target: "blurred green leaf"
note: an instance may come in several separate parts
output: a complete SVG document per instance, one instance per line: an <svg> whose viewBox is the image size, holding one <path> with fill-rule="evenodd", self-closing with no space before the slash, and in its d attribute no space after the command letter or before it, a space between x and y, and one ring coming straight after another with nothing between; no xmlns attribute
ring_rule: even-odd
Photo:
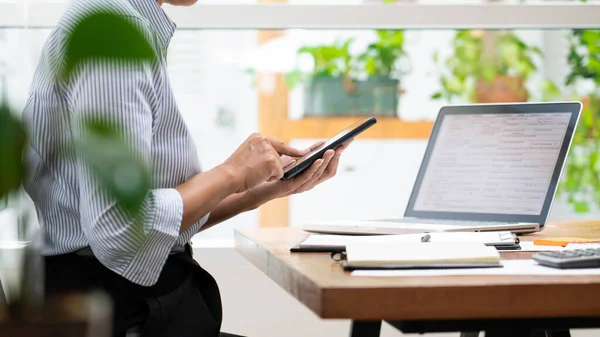
<svg viewBox="0 0 600 337"><path fill-rule="evenodd" d="M586 202L577 201L573 203L573 204L575 211L579 213L586 213L590 211L590 208L588 203Z"/></svg>
<svg viewBox="0 0 600 337"><path fill-rule="evenodd" d="M583 110L580 119L580 121L582 121L584 125L584 126L589 127L593 126L594 122L594 112L592 109L588 108L584 109Z"/></svg>
<svg viewBox="0 0 600 337"><path fill-rule="evenodd" d="M492 83L498 76L520 77L526 80L537 70L535 60L542 57L542 51L539 47L529 45L518 37L513 31L503 31L494 36L496 39L492 55L488 55L488 51L484 49L484 39L489 32L478 30L460 30L456 32L452 43L454 51L444 63L450 75L445 74L439 78L442 85L442 96L450 98L457 97L465 98L474 101L476 97L475 93L476 83L480 78ZM452 84L461 83L461 91L455 90L459 87ZM434 61L437 61L438 55L434 55Z"/></svg>
<svg viewBox="0 0 600 337"><path fill-rule="evenodd" d="M344 75L348 75L351 71L351 63L353 59L349 51L349 49L354 39L349 39L342 41L337 41L332 45L304 46L298 49L298 54L307 54L312 57L314 64L312 75L314 77L339 77Z"/></svg>
<svg viewBox="0 0 600 337"><path fill-rule="evenodd" d="M558 98L561 95L560 90L554 82L550 80L546 80L542 82L542 89L541 87L542 95L542 100L547 101L551 101Z"/></svg>
<svg viewBox="0 0 600 337"><path fill-rule="evenodd" d="M303 81L305 76L301 71L297 69L293 71L285 74L284 76L284 80L287 86L290 90L294 89L297 85Z"/></svg>
<svg viewBox="0 0 600 337"><path fill-rule="evenodd" d="M536 54L540 56L543 56L543 54L542 50L538 47L535 46L531 48L531 52L532 51Z"/></svg>
<svg viewBox="0 0 600 337"><path fill-rule="evenodd" d="M493 82L496 77L497 73L496 72L496 68L492 65L486 65L482 70L482 76L485 81L489 82Z"/></svg>
<svg viewBox="0 0 600 337"><path fill-rule="evenodd" d="M596 169L596 165L598 161L599 156L598 152L593 152L591 153L590 154L590 169L594 170Z"/></svg>
<svg viewBox="0 0 600 337"><path fill-rule="evenodd" d="M437 100L442 98L442 96L443 96L441 92L437 92L432 95L431 94L431 99L433 100Z"/></svg>
<svg viewBox="0 0 600 337"><path fill-rule="evenodd" d="M600 74L600 60L594 58L590 58L589 61L589 66L591 70L592 71L597 74Z"/></svg>
<svg viewBox="0 0 600 337"><path fill-rule="evenodd" d="M581 186L579 178L578 179L577 175L573 175L567 180L566 185L566 189L571 192L578 192Z"/></svg>
<svg viewBox="0 0 600 337"><path fill-rule="evenodd" d="M404 49L404 30L376 30L377 40L368 46L366 50L358 57L361 65L361 71L372 77L390 77L398 75L403 71L399 64L402 59L406 58L406 52Z"/></svg>
<svg viewBox="0 0 600 337"><path fill-rule="evenodd" d="M8 193L19 188L25 177L25 167L22 160L23 152L26 141L26 134L20 122L5 104L0 105L0 199L4 198Z"/></svg>
<svg viewBox="0 0 600 337"><path fill-rule="evenodd" d="M126 18L122 16L101 12L95 12L87 16L83 16L75 26L69 37L66 47L66 64L61 74L65 79L70 77L79 64L90 59L100 59L104 58L137 61L151 61L156 59L156 55L143 33Z"/></svg>
<svg viewBox="0 0 600 337"><path fill-rule="evenodd" d="M148 169L127 146L121 136L114 130L118 129L105 123L89 122L85 124L85 135L77 144L80 155L101 183L101 188L105 189L116 201L120 205L132 215L137 215L144 200L150 189L150 181Z"/></svg>

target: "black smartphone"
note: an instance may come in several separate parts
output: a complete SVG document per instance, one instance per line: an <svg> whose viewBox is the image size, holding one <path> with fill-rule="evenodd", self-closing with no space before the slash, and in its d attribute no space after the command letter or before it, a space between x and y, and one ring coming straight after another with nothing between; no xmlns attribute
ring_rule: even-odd
<svg viewBox="0 0 600 337"><path fill-rule="evenodd" d="M335 150L336 149L377 123L376 117L371 117L369 118L358 121L328 140L319 147L308 154L288 164L284 169L284 174L282 178L283 180L290 179L299 174L311 166L314 162L322 157L326 151L331 149Z"/></svg>

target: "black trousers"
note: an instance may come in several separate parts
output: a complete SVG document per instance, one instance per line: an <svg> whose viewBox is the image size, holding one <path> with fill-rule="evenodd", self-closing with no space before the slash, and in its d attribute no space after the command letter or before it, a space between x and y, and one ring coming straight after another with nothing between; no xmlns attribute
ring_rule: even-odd
<svg viewBox="0 0 600 337"><path fill-rule="evenodd" d="M51 295L74 291L102 290L112 297L114 318L113 323L113 337L124 337L128 330L137 327L142 337L215 337L220 336L222 313L220 294L217 284L213 277L196 263L188 252L170 255L156 284L151 287L142 287L131 282L106 268L96 258L71 254L45 258L45 278L46 294Z"/></svg>

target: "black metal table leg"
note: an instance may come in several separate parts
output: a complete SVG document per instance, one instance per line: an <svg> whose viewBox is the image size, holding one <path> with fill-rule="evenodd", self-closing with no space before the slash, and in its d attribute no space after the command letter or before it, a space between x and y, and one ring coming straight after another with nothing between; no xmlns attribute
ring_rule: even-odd
<svg viewBox="0 0 600 337"><path fill-rule="evenodd" d="M477 337L479 336L479 332L478 331L474 332L473 331L471 332L461 332L460 337Z"/></svg>
<svg viewBox="0 0 600 337"><path fill-rule="evenodd" d="M526 330L528 329L518 330L510 330L496 330L486 331L485 337L503 337L507 336L514 337L550 337L570 337L570 330L551 329L547 330L542 329Z"/></svg>
<svg viewBox="0 0 600 337"><path fill-rule="evenodd" d="M380 321L357 321L353 320L351 323L350 332L350 337L379 337L380 335L381 326L382 322Z"/></svg>
<svg viewBox="0 0 600 337"><path fill-rule="evenodd" d="M571 337L570 330L566 329L568 330L551 330L547 332L547 336L550 337Z"/></svg>
<svg viewBox="0 0 600 337"><path fill-rule="evenodd" d="M503 329L501 330L489 330L485 332L485 337L538 337L538 335L533 333L533 331L525 329L522 330L518 329Z"/></svg>

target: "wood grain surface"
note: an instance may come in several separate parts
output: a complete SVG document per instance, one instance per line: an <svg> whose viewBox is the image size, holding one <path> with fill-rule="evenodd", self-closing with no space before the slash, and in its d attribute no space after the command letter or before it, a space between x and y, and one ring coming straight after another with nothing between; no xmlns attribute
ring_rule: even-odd
<svg viewBox="0 0 600 337"><path fill-rule="evenodd" d="M309 235L298 228L256 228L235 232L235 241L237 250L281 287L322 318L410 320L435 319L543 318L564 317L600 317L600 276L459 276L382 278L352 277L326 253L291 253L289 249ZM600 237L600 221L549 223L542 232L520 237L524 242L543 237L573 236L588 238ZM506 252L501 255L505 259L528 259L533 253Z"/></svg>

